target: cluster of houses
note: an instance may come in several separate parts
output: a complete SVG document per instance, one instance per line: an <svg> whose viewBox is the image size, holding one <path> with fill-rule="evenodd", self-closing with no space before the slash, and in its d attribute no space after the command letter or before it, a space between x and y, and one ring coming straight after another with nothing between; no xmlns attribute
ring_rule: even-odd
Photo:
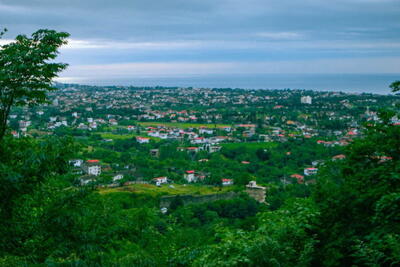
<svg viewBox="0 0 400 267"><path fill-rule="evenodd" d="M292 178L296 180L298 184L306 184L315 183L315 180L313 179L309 179L305 180L305 176L313 176L317 174L318 172L318 168L314 167L307 167L309 168L305 168L303 172L304 175L298 174L297 173L290 175L290 178Z"/></svg>
<svg viewBox="0 0 400 267"><path fill-rule="evenodd" d="M100 176L102 172L102 167L100 161L96 159L93 159L84 161L80 159L69 160L69 164L74 168L74 173L82 175L80 180L82 185L85 185L91 182L96 181L96 177ZM189 170L184 172L183 178L189 183L202 182L208 175L202 172L197 172L193 170ZM164 176L160 177L152 178L151 182L158 186L172 182L168 177ZM115 186L119 186L118 182L124 178L124 174L121 173L113 174L111 187L115 185ZM233 185L233 179L222 178L221 181L222 185L225 186Z"/></svg>
<svg viewBox="0 0 400 267"><path fill-rule="evenodd" d="M348 129L344 129L330 133L317 127L319 118L325 118L330 120L349 121L349 127L354 126L357 130L360 120L373 121L379 121L375 107L379 104L378 99L361 97L348 100L346 94L332 92L326 93L307 93L295 90L283 92L279 91L241 90L223 90L200 88L140 88L118 87L93 87L74 85L59 85L60 90L50 93L54 103L32 110L26 109L22 114L12 113L9 119L18 121L18 133L27 132L30 127L44 131L52 131L59 127L70 127L75 129L95 131L103 126L120 127L129 131L139 131L143 137L153 137L163 139L186 137L194 144L213 143L239 129L243 138L250 138L255 136L264 141L277 141L284 142L289 138L334 135L347 135ZM201 128L196 132L183 130L177 127L173 129L147 128L139 126L126 126L122 121L187 122L194 122L207 124L228 123L233 125L222 126L215 129ZM243 114L240 110L233 110L237 106L269 107L273 110L278 110L283 112L274 114L264 113L263 117L257 116L257 120L262 122L256 125L265 129L261 131L256 131L255 121L249 121L247 114ZM292 106L299 102L303 105L294 106L300 113L297 120L287 118L287 114L292 108L287 102L293 97ZM221 104L233 107L232 112L227 122L219 108ZM354 105L362 105L367 108L365 112L354 112ZM342 108L353 109L352 113L341 112ZM136 110L131 114L120 112L122 110ZM203 107L203 109L191 109L190 105ZM187 105L188 109L180 110L181 104ZM217 133L217 129L227 133L222 135ZM54 114L53 107L57 107L58 112ZM394 123L399 122L399 118L393 118ZM143 139L138 142L147 143L147 139ZM339 101L325 101L325 100L339 99ZM344 145L345 141L339 144ZM241 121L246 123L237 123Z"/></svg>

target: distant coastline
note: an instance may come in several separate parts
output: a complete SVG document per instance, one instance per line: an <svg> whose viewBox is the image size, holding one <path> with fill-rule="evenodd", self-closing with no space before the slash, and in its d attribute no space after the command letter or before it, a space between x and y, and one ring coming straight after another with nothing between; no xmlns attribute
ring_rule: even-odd
<svg viewBox="0 0 400 267"><path fill-rule="evenodd" d="M389 85L395 80L400 80L400 74L255 74L253 75L204 75L185 77L166 77L124 78L76 78L67 79L61 78L60 82L103 86L106 85L141 86L167 86L190 87L219 88L265 89L301 89L321 91L340 91L348 93L365 93L386 94L390 93Z"/></svg>

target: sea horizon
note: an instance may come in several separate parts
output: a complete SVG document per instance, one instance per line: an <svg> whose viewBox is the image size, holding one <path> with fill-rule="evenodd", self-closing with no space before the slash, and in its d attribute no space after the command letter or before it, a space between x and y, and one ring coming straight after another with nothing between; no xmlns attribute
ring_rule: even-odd
<svg viewBox="0 0 400 267"><path fill-rule="evenodd" d="M387 74L269 74L237 75L202 75L178 77L142 77L126 78L128 77L87 79L81 78L60 78L58 81L62 83L73 83L89 85L106 86L139 86L154 87L158 86L171 87L219 88L261 89L300 89L318 91L338 91L348 93L363 93L386 94L391 93L389 86L394 80L400 80L400 74L389 73Z"/></svg>

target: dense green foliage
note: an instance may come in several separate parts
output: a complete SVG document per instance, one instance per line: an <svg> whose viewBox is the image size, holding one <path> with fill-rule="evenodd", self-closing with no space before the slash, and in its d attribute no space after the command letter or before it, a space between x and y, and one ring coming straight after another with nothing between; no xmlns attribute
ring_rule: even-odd
<svg viewBox="0 0 400 267"><path fill-rule="evenodd" d="M392 266L398 264L400 260L398 247L400 235L399 223L399 171L400 127L389 122L394 113L384 113L381 122L367 127L365 138L357 140L346 150L347 159L327 163L312 191L311 197L298 199L297 193L286 193L284 205L272 209L258 204L244 195L237 199L185 206L178 204L167 214L163 215L154 208L154 204L146 205L147 200L130 193L99 194L95 189L71 186L73 180L67 173L67 160L73 155L75 147L70 141L57 138L38 140L28 138L16 140L7 138L3 148L6 154L2 154L1 167L1 241L0 263L4 266L38 263L49 265L67 264L86 266L96 264L107 266L279 266L348 266L354 264L361 266ZM279 194L277 190L269 194Z"/></svg>
<svg viewBox="0 0 400 267"><path fill-rule="evenodd" d="M66 68L66 64L49 62L56 58L60 46L66 43L66 38L70 35L63 32L58 32L51 30L37 30L30 38L24 35L17 36L15 42L0 46L0 142L5 134L7 126L7 122L10 111L13 106L35 105L46 102L47 98L47 92L55 89L52 85L52 79L57 77L58 72Z"/></svg>

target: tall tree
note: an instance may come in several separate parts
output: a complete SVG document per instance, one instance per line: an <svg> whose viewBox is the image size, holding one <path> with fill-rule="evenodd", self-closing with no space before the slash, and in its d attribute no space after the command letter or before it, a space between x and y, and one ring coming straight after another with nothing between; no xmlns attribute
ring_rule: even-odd
<svg viewBox="0 0 400 267"><path fill-rule="evenodd" d="M390 87L392 90L392 92L399 92L400 90L400 80L393 82L390 86Z"/></svg>
<svg viewBox="0 0 400 267"><path fill-rule="evenodd" d="M52 85L52 81L57 75L61 71L67 67L67 64L51 62L58 56L58 48L67 42L68 33L62 32L57 32L53 30L41 29L32 34L30 38L24 35L18 35L14 42L0 46L0 143L6 133L7 125L7 121L10 111L13 106L38 105L47 101L47 92L55 89Z"/></svg>

